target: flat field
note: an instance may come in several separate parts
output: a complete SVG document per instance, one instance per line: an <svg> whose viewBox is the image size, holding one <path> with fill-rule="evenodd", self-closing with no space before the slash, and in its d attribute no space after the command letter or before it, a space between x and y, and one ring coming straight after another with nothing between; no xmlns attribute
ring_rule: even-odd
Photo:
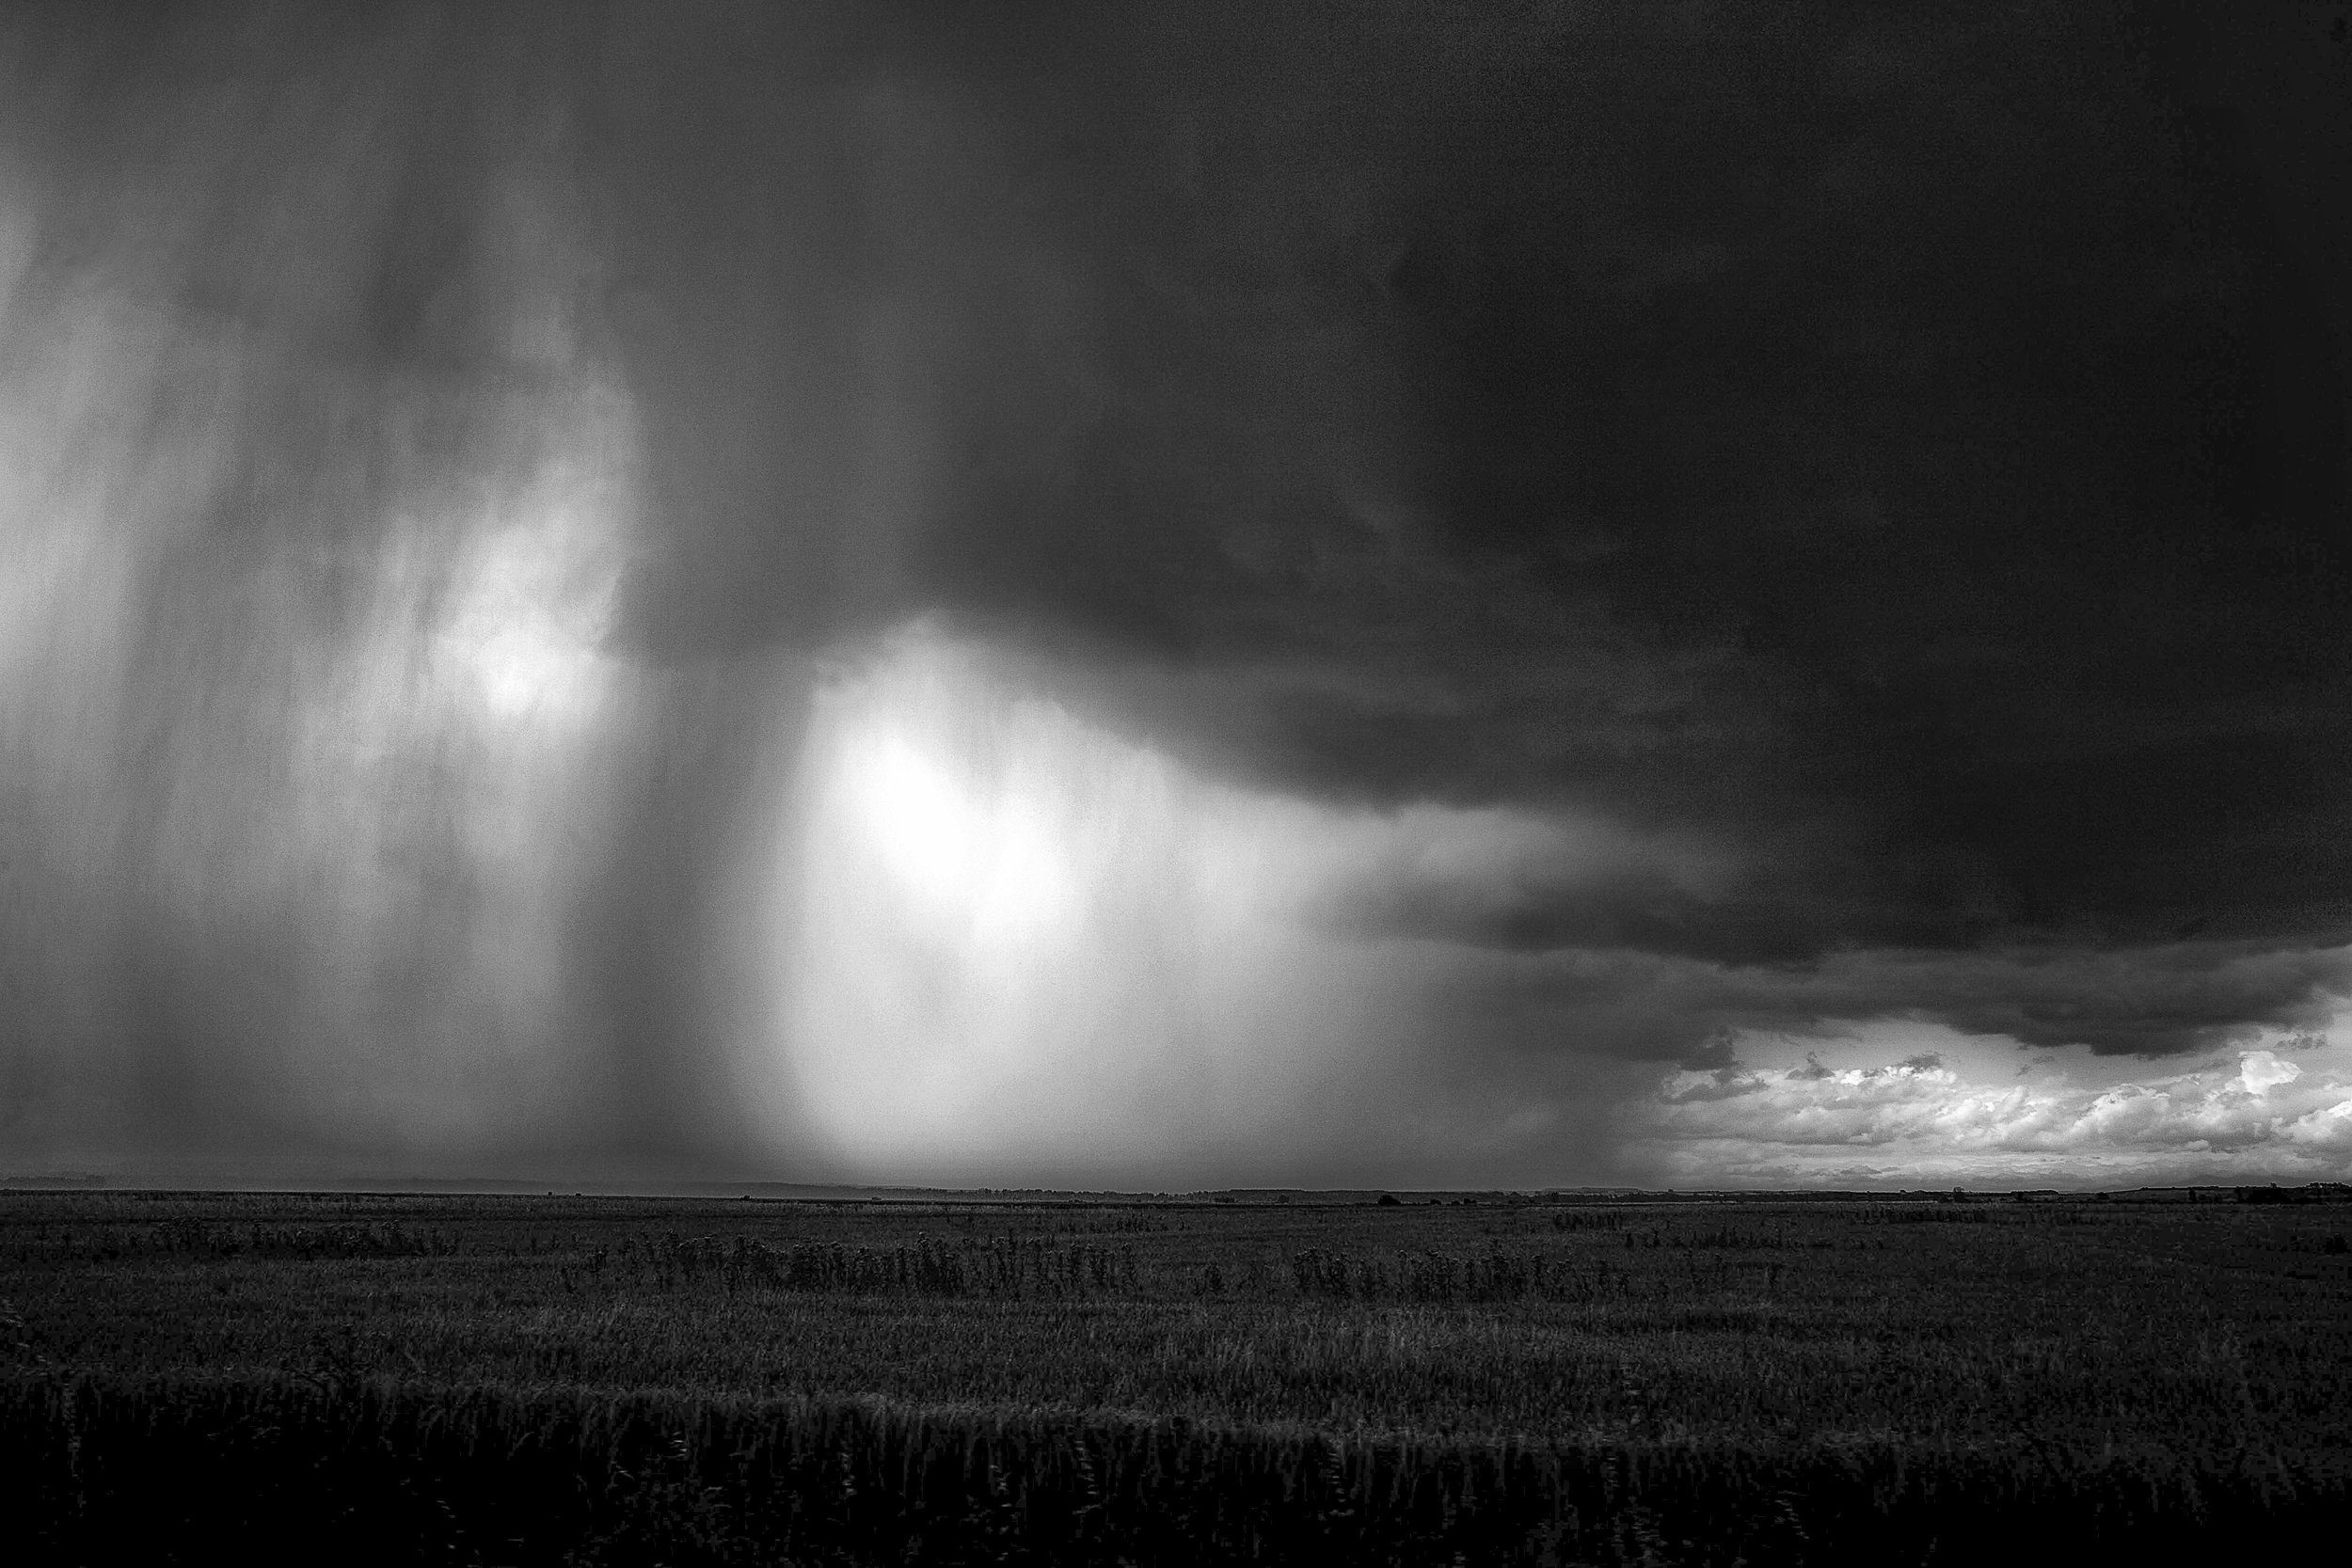
<svg viewBox="0 0 2352 1568"><path fill-rule="evenodd" d="M391 1558L503 1561L1947 1561L2027 1545L2185 1556L2344 1518L2352 1489L2352 1208L2342 1205L2060 1200L1359 1203L843 1203L537 1197L0 1193L0 1324L8 1454L56 1560L160 1552L198 1534L343 1529Z"/></svg>

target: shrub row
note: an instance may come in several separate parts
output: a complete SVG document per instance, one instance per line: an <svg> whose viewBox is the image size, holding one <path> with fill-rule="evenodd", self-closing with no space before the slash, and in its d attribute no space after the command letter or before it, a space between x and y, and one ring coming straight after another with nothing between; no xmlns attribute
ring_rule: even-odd
<svg viewBox="0 0 2352 1568"><path fill-rule="evenodd" d="M1011 1237L946 1241L923 1236L911 1243L881 1246L823 1243L773 1245L744 1237L677 1238L673 1235L624 1249L623 1259L691 1280L712 1279L732 1286L844 1293L948 1297L1076 1297L1131 1289L1138 1282L1135 1249L1058 1244L1045 1238Z"/></svg>
<svg viewBox="0 0 2352 1568"><path fill-rule="evenodd" d="M1311 1300L1431 1303L1521 1301L1589 1302L1624 1288L1626 1276L1600 1259L1585 1261L1537 1253L1494 1250L1483 1255L1456 1256L1431 1251L1381 1257L1310 1249L1293 1254L1291 1275L1300 1297Z"/></svg>
<svg viewBox="0 0 2352 1568"><path fill-rule="evenodd" d="M206 1259L249 1257L310 1259L451 1256L461 1250L455 1231L386 1224L342 1223L314 1226L242 1225L177 1217L153 1226L108 1227L79 1233L67 1229L20 1227L11 1238L10 1251L18 1262L107 1262L149 1257Z"/></svg>

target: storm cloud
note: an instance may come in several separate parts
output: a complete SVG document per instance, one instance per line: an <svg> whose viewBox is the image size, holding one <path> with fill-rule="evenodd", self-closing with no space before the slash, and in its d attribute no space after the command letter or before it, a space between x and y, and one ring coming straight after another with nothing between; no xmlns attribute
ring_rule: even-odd
<svg viewBox="0 0 2352 1568"><path fill-rule="evenodd" d="M0 9L0 1146L9 1165L852 1174L877 1179L1581 1180L1677 1168L1662 1141L1782 1143L1769 1126L1700 1127L1671 1073L1770 1074L1756 1044L1901 1023L2093 1064L2254 1052L2333 1027L2352 985L2352 566L2345 44L2302 16L2150 3L2006 13L1936 6L1564 4L1496 8L1338 0L1311 5L243 8ZM2341 1139L2279 1133L2240 1159L2336 1160ZM1936 1098L1941 1070L1876 1065L1864 1088ZM1758 1076L1751 1107L1829 1091Z"/></svg>

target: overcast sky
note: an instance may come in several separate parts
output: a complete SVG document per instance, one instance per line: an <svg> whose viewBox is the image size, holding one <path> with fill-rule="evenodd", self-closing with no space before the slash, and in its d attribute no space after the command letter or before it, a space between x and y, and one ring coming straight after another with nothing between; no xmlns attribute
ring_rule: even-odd
<svg viewBox="0 0 2352 1568"><path fill-rule="evenodd" d="M1336 3L890 5L0 7L0 1173L292 1180L404 1175L1113 1185L2053 1184L2341 1179L2352 1173L2352 64L2340 7Z"/></svg>

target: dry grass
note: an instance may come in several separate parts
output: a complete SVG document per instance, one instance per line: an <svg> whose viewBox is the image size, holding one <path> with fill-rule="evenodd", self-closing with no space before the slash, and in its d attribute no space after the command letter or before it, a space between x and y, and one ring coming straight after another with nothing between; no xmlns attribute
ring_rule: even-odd
<svg viewBox="0 0 2352 1568"><path fill-rule="evenodd" d="M18 1443L62 1443L87 1399L193 1432L255 1418L342 1433L418 1488L463 1486L426 1437L436 1409L495 1449L545 1423L637 1421L695 1479L655 1512L719 1508L712 1541L782 1542L776 1498L835 1484L802 1460L748 1470L728 1455L863 1444L847 1481L869 1493L966 1497L981 1520L895 1541L818 1530L797 1552L914 1552L921 1560L1008 1560L1057 1540L1051 1560L1117 1560L1184 1518L1221 1518L1228 1560L1305 1560L1311 1529L1346 1534L1354 1560L1902 1560L1994 1518L2090 1530L2084 1550L2146 1535L2149 1551L2344 1507L2352 1459L2352 1303L2342 1208L1879 1205L968 1210L528 1199L272 1198L0 1194L0 1277ZM940 1468L980 1438L1007 1495L1057 1498L1044 1513L989 1513L987 1470ZM1087 1487L1151 1446L1176 1446L1090 1503ZM640 1528L589 1511L567 1551ZM85 1480L56 1497L74 1519L105 1514ZM1062 1539L1064 1504L1099 1533ZM1365 1486L1433 1502L1372 1506Z"/></svg>

